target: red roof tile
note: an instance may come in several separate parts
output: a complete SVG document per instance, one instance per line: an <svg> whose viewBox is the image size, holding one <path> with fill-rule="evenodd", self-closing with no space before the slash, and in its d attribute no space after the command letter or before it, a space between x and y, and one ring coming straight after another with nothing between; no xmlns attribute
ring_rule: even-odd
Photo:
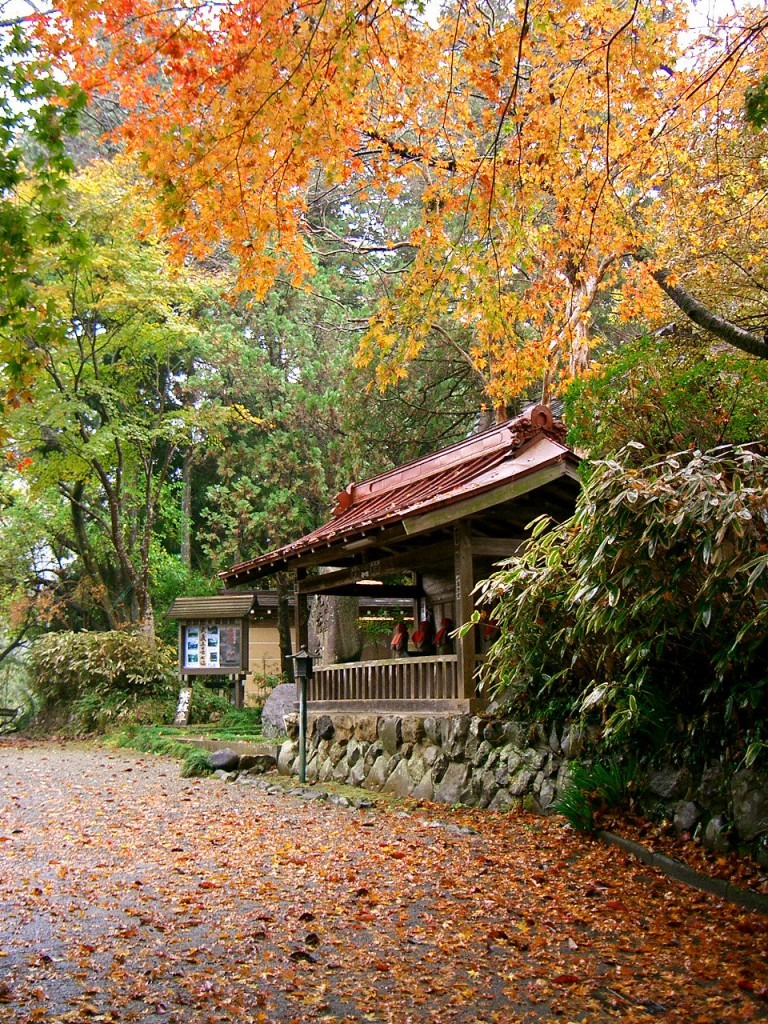
<svg viewBox="0 0 768 1024"><path fill-rule="evenodd" d="M221 575L227 582L236 583L238 577L262 574L271 567L321 547L326 547L364 535L368 530L394 524L497 488L509 482L566 459L577 462L577 456L564 444L565 426L554 420L546 407L535 407L522 415L451 446L366 481L352 484L338 495L332 519L307 535L281 548L232 567Z"/></svg>

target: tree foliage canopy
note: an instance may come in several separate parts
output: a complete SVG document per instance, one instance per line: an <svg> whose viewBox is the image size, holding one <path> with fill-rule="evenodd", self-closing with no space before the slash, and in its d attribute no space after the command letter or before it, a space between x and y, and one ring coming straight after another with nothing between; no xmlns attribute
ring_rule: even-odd
<svg viewBox="0 0 768 1024"><path fill-rule="evenodd" d="M26 33L19 23L0 28L0 331L0 358L5 366L7 381L4 400L14 405L28 396L32 372L24 348L10 329L23 325L31 329L46 316L37 301L33 281L36 263L44 249L59 242L67 231L63 196L73 165L67 152L66 141L77 130L78 116L85 103L85 94L76 86L62 84Z"/></svg>
<svg viewBox="0 0 768 1024"><path fill-rule="evenodd" d="M687 331L683 336L643 337L623 345L584 377L570 383L564 397L564 416L569 428L569 442L594 458L604 457L636 440L646 447L638 452L638 459L645 460L649 451L660 454L689 447L705 450L725 444L741 444L764 438L768 416L768 363L728 350L715 351Z"/></svg>
<svg viewBox="0 0 768 1024"><path fill-rule="evenodd" d="M663 292L696 321L758 355L768 354L764 341L765 135L745 109L745 95L768 71L765 10L745 7L693 44L684 36L684 5L652 0L585 4L577 0L446 6L434 26L409 3L385 5L235 0L216 5L104 2L97 5L69 0L42 24L50 50L89 92L116 88L129 114L121 136L137 150L183 251L201 255L225 241L238 260L243 283L262 296L281 270L297 281L310 274L319 231L312 204L338 186L416 205L411 222L376 240L366 226L343 242L346 251L379 250L382 268L402 251L402 279L383 299L362 347L363 359L378 351L381 382L401 377L410 358L455 326L470 335L464 351L493 401L506 401L543 373L546 393L558 375L581 372L589 357L591 308L602 290L616 293L615 316L658 319Z"/></svg>
<svg viewBox="0 0 768 1024"><path fill-rule="evenodd" d="M34 401L21 403L6 416L9 439L5 471L16 476L15 490L8 490L10 507L41 500L56 511L40 539L72 577L81 574L81 598L100 608L109 625L152 623L150 555L167 485L182 453L216 431L221 420L216 403L199 401L211 374L201 316L210 297L205 278L191 273L176 274L169 268L166 247L155 237L140 230L142 199L126 167L97 164L74 180L66 196L67 231L60 241L39 253L35 278L36 300L46 317L31 325L6 326L2 334L25 349L28 365L36 367ZM3 384L12 386L14 368L5 364L0 371Z"/></svg>

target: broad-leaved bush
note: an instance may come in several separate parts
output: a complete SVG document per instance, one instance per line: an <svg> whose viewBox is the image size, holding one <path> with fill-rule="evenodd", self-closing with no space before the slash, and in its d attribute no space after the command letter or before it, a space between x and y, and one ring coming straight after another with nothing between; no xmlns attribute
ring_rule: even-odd
<svg viewBox="0 0 768 1024"><path fill-rule="evenodd" d="M571 520L558 525L542 518L534 524L531 545L480 586L483 600L491 603L500 634L489 655L486 685L516 713L562 720L582 716L598 726L603 743L614 746L629 742L639 755L660 749L690 759L716 754L739 755L765 735L768 685L768 457L755 447L729 447L650 458L637 442L611 458L594 463Z"/></svg>
<svg viewBox="0 0 768 1024"><path fill-rule="evenodd" d="M113 722L131 719L166 717L178 691L175 649L140 633L125 631L91 632L62 631L44 635L31 648L30 673L33 687L43 710L67 710L84 731L101 731Z"/></svg>

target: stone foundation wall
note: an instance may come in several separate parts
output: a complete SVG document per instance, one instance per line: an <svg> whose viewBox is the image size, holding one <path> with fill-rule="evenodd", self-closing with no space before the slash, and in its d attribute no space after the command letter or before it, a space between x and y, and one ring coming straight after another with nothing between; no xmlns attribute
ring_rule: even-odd
<svg viewBox="0 0 768 1024"><path fill-rule="evenodd" d="M306 774L308 782L337 782L396 796L499 810L522 808L539 813L552 812L567 782L570 760L588 757L592 746L583 730L573 724L560 730L471 716L436 717L335 714L309 718ZM720 850L747 843L760 861L768 866L768 778L752 770L716 766L695 777L686 769L670 769L650 775L643 798L645 811L654 818L667 818L680 831L699 835L707 846ZM289 738L280 749L277 769L283 774L298 774L298 731L295 715L286 717Z"/></svg>
<svg viewBox="0 0 768 1024"><path fill-rule="evenodd" d="M567 757L581 754L585 739L575 727L560 737L554 729L548 737L541 728L468 716L439 717L351 715L320 716L310 721L306 771L307 781L334 781L397 796L500 810L521 807L539 812L551 811L567 778ZM291 738L281 746L277 769L284 774L298 774L298 742L295 723L289 723Z"/></svg>

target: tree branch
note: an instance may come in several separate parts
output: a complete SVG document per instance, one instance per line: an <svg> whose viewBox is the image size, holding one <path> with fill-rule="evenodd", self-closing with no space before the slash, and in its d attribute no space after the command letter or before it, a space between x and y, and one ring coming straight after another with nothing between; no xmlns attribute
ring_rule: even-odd
<svg viewBox="0 0 768 1024"><path fill-rule="evenodd" d="M653 279L677 307L699 326L737 348L761 359L768 359L768 345L766 337L744 329L710 310L680 285L669 283L670 272L665 269L649 271Z"/></svg>

